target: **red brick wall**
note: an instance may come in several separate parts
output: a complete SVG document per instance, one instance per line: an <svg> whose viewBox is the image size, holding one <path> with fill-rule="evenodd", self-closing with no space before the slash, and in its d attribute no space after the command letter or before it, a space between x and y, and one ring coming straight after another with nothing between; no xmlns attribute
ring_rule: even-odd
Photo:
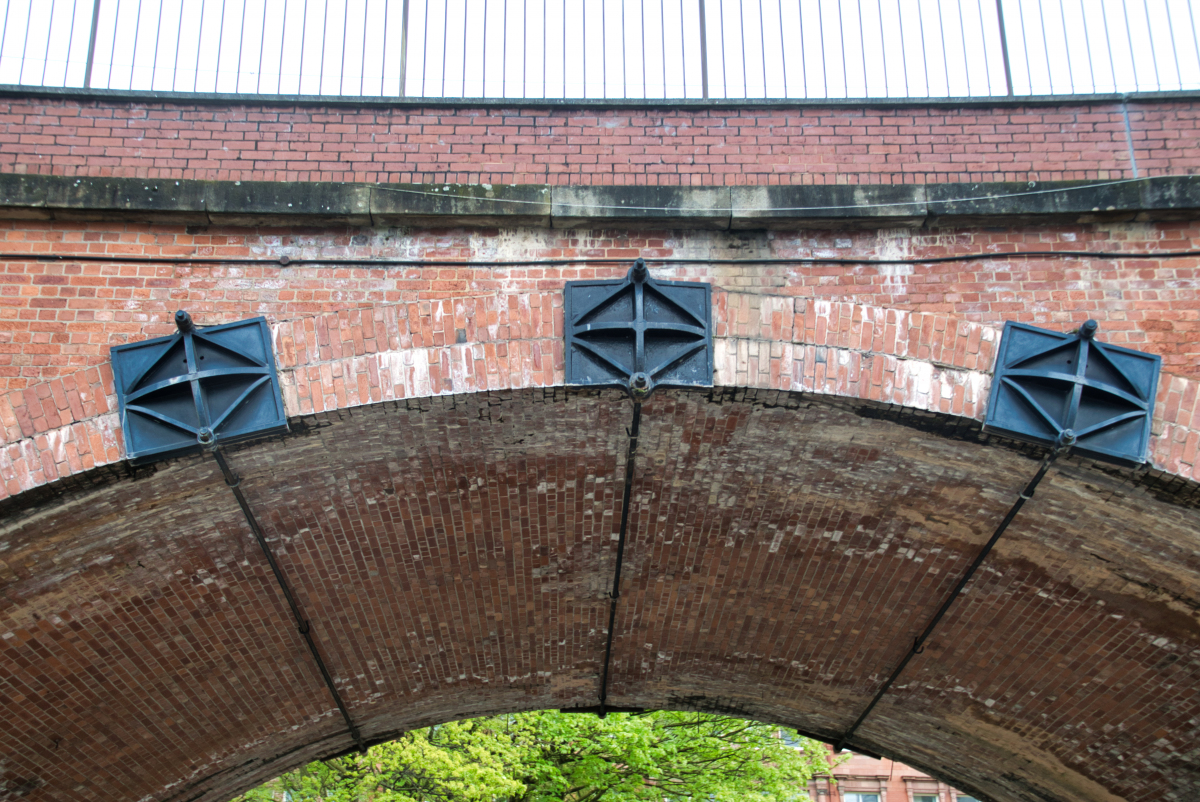
<svg viewBox="0 0 1200 802"><path fill-rule="evenodd" d="M71 175L286 181L698 185L955 182L1130 178L1129 150L1120 107L1110 103L1058 107L862 108L585 110L540 108L392 109L212 105L91 100L25 99L0 101L0 171ZM1134 103L1129 108L1135 159L1141 176L1194 173L1200 166L1200 147L1196 134L1200 105L1193 101Z"/></svg>
<svg viewBox="0 0 1200 802"><path fill-rule="evenodd" d="M752 233L540 231L406 231L402 238L389 230L278 231L247 229L207 229L193 233L171 226L13 221L0 226L0 249L9 252L124 255L132 257L216 257L265 259L266 264L216 266L0 261L0 389L16 390L107 363L109 346L173 332L173 311L185 306L204 326L259 315L282 320L339 310L533 291L558 291L566 279L623 276L625 266L538 267L536 261L549 257L705 256L739 247L742 256L805 257L819 254L848 258L921 257L1036 249L1160 251L1200 248L1200 225L1191 223L1024 226L1007 230L972 230ZM660 274L698 278L727 289L874 305L998 325L1009 319L1056 327L1098 318L1107 342L1160 353L1167 373L1200 378L1200 259L1148 260L1000 259L930 265L838 265L714 266L664 269ZM294 259L347 258L490 258L530 261L513 267L348 267L277 264L281 254Z"/></svg>

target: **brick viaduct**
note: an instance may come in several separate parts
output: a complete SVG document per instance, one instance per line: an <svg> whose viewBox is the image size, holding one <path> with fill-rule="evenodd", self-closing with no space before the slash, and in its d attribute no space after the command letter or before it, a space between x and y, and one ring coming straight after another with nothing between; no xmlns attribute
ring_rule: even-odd
<svg viewBox="0 0 1200 802"><path fill-rule="evenodd" d="M736 712L836 741L864 707L1008 509L1044 452L981 431L999 332L1008 319L1066 331L1093 317L1102 340L1161 355L1163 364L1148 464L1129 470L1070 456L1057 464L927 645L851 740L855 748L902 759L994 802L1195 800L1200 790L1200 257L1177 254L1200 249L1200 102L1180 95L1129 99L1107 98L929 105L441 105L94 94L0 95L0 589L0 799L222 801L284 770L354 745L216 464L201 454L136 468L124 461L108 347L168 333L179 307L205 325L265 315L271 326L291 432L228 451L355 724L371 742L417 726L493 712L597 704L632 403L621 392L564 386L563 281L623 276L634 257L646 257L656 276L711 282L715 328L713 389L657 392L646 405L631 488L624 585L614 629L610 704Z"/></svg>

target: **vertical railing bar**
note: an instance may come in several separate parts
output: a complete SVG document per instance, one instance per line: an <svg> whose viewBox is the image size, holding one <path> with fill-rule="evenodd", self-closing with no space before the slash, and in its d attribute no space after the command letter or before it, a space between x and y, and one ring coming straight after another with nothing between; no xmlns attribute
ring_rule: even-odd
<svg viewBox="0 0 1200 802"><path fill-rule="evenodd" d="M466 98L465 86L466 82L467 42L467 21L469 13L468 0L463 0L464 13L463 30L463 50L462 79L461 83L462 87L460 97ZM487 5L485 0L485 23L486 21L486 13Z"/></svg>
<svg viewBox="0 0 1200 802"><path fill-rule="evenodd" d="M685 99L688 97L687 91L688 83L687 78L686 35L684 21L684 7L683 0L679 0L680 22L681 59L680 57L681 69L682 92ZM665 33L664 29L664 53L663 57L664 69L664 98L666 95L666 86ZM665 0L660 0L660 5L662 5L663 22L665 30Z"/></svg>
<svg viewBox="0 0 1200 802"><path fill-rule="evenodd" d="M101 0L94 0L87 58L85 66L85 73L84 88L91 88L97 34L98 30L99 15ZM8 3L6 2L5 18L4 23L6 29L8 13ZM3 45L0 41L0 53L3 53Z"/></svg>
<svg viewBox="0 0 1200 802"><path fill-rule="evenodd" d="M762 4L763 0L758 0L760 27L760 50L762 63L763 85L764 89L763 94L764 99L768 97L768 86L767 69L765 55L766 46L765 41L765 23L763 13Z"/></svg>
<svg viewBox="0 0 1200 802"><path fill-rule="evenodd" d="M219 87L219 82L220 64L223 47L223 33L226 4L225 0L222 0L221 15L220 14L218 45L214 82L214 93L218 91Z"/></svg>
<svg viewBox="0 0 1200 802"><path fill-rule="evenodd" d="M32 1L26 16L26 27L22 45L22 52L20 62L18 77L18 84L22 84L29 36L29 31L31 19L33 12Z"/></svg>
<svg viewBox="0 0 1200 802"><path fill-rule="evenodd" d="M542 94L543 99L548 96L548 30L547 4L547 0L543 0L542 31L542 72L541 76ZM563 45L565 51L565 39Z"/></svg>
<svg viewBox="0 0 1200 802"><path fill-rule="evenodd" d="M267 7L269 0L263 0L263 12L260 30L260 51L256 75L256 94L261 94L262 67L265 49L265 37L267 13ZM286 24L286 1L284 4L284 24Z"/></svg>
<svg viewBox="0 0 1200 802"><path fill-rule="evenodd" d="M343 37L341 45L339 75L338 88L339 86L338 96L342 96L344 92L345 62L348 32L349 0L343 0Z"/></svg>
<svg viewBox="0 0 1200 802"><path fill-rule="evenodd" d="M508 10L508 0L503 0L502 41L502 78L501 82L502 92L502 97L507 97L507 81L506 77L507 63L507 32Z"/></svg>
<svg viewBox="0 0 1200 802"><path fill-rule="evenodd" d="M883 24L882 13L882 0L877 0L876 5L878 15L878 24L880 35L880 43L881 57L883 64L883 75L885 87L885 97L891 97L890 92L890 84L888 76L887 55L887 47Z"/></svg>
<svg viewBox="0 0 1200 802"><path fill-rule="evenodd" d="M723 6L724 0L718 0L719 21L718 30L720 45L720 59L722 79L722 98L729 98L729 89L727 77L727 54L725 46L725 32Z"/></svg>
<svg viewBox="0 0 1200 802"><path fill-rule="evenodd" d="M137 64L136 59L140 29L140 22L142 7L142 0L139 0L137 10L135 25L133 52L131 60L131 69L129 87L132 91L133 85L134 72Z"/></svg>
<svg viewBox="0 0 1200 802"><path fill-rule="evenodd" d="M155 82L162 27L162 14L163 4L160 0L156 25L155 44L152 65L151 79L149 89L153 91Z"/></svg>
<svg viewBox="0 0 1200 802"><path fill-rule="evenodd" d="M241 67L244 49L244 41L246 25L247 7L247 2L243 1L241 13L241 22L239 34L238 53L235 68L235 82L234 93L240 92Z"/></svg>
<svg viewBox="0 0 1200 802"><path fill-rule="evenodd" d="M601 10L601 37L602 71L601 75L602 93L602 98L607 98L607 58L606 29L606 10L607 0L600 0Z"/></svg>
<svg viewBox="0 0 1200 802"><path fill-rule="evenodd" d="M663 96L664 99L668 97L667 65L665 50L665 0L659 0L660 8L660 53L662 64L662 74ZM686 78L683 82L682 92L686 98Z"/></svg>
<svg viewBox="0 0 1200 802"><path fill-rule="evenodd" d="M487 35L488 19L488 0L483 0L483 22L482 27L483 35L483 39L481 51L481 59L483 66L483 73L481 95L486 95L486 74L487 52L488 39ZM465 48L465 28L467 21L464 16L464 84L463 95L465 98L465 65L466 61ZM466 12L466 0L464 0L464 9Z"/></svg>
<svg viewBox="0 0 1200 802"><path fill-rule="evenodd" d="M1084 5L1083 0L1079 0L1080 13L1084 28L1084 38L1085 42L1089 73L1091 81L1091 91L1093 95L1097 92L1096 83L1095 66L1092 51L1090 44L1090 28L1088 24L1088 16Z"/></svg>
<svg viewBox="0 0 1200 802"><path fill-rule="evenodd" d="M904 79L904 92L902 97L912 97L907 68L907 53L903 28L903 11L900 4L900 0L896 0L897 6L898 24L900 35L901 55Z"/></svg>
<svg viewBox="0 0 1200 802"><path fill-rule="evenodd" d="M1143 0L1144 15L1147 23L1147 34L1150 41L1150 50L1152 57L1152 62L1154 69L1155 79L1155 90L1161 90L1162 86L1161 78L1158 63L1157 54L1153 36L1153 25L1150 18L1148 7L1148 0Z"/></svg>
<svg viewBox="0 0 1200 802"><path fill-rule="evenodd" d="M179 73L179 61L181 40L183 11L186 0L181 0L179 17L177 21L177 37L171 84L171 90L175 92Z"/></svg>
<svg viewBox="0 0 1200 802"><path fill-rule="evenodd" d="M923 64L925 87L925 97L931 97L930 82L930 78L928 70L928 60L927 45L923 20L923 5L922 0L916 0L918 15L922 56Z"/></svg>
<svg viewBox="0 0 1200 802"><path fill-rule="evenodd" d="M360 89L359 96L363 96L365 85L366 57L366 47L369 5L370 0L363 0L364 6L363 34L360 55ZM385 21L385 37L386 35L386 19Z"/></svg>
<svg viewBox="0 0 1200 802"><path fill-rule="evenodd" d="M200 55L203 38L203 31L205 15L206 0L201 0L200 22L197 43L197 48L194 72L193 75L193 93L197 91L199 69ZM118 20L114 19L114 50L115 48L116 26ZM118 4L117 13L119 13L120 0L118 0Z"/></svg>
<svg viewBox="0 0 1200 802"><path fill-rule="evenodd" d="M50 16L47 32L46 47L44 52L43 65L43 71L39 81L39 85L45 86L45 78L49 61L50 49L50 44L53 32L53 24L58 0L52 0ZM31 5L31 13L32 11L32 3Z"/></svg>
<svg viewBox="0 0 1200 802"><path fill-rule="evenodd" d="M1166 12L1168 25L1166 30L1169 32L1178 85L1179 90L1183 89L1182 75L1174 33L1174 29L1173 22L1170 10L1171 0L1164 0L1163 4ZM1159 89L1161 92L1164 88L1160 81Z"/></svg>
<svg viewBox="0 0 1200 802"><path fill-rule="evenodd" d="M979 20L983 55L984 75L986 83L986 96L993 96L991 77L990 61L987 44L987 39L986 30L983 19L982 4L982 0L976 0L977 15Z"/></svg>
<svg viewBox="0 0 1200 802"><path fill-rule="evenodd" d="M68 44L64 61L64 67L63 86L67 86L67 80L70 64L70 59L73 42L73 37L77 12L78 0L72 0L72 11L69 31Z"/></svg>
<svg viewBox="0 0 1200 802"><path fill-rule="evenodd" d="M1129 24L1128 11L1128 0L1122 0L1122 8L1124 17L1128 48L1130 53L1132 68L1134 76L1134 87L1135 91L1140 90L1140 80L1137 73L1137 61L1132 42L1132 32ZM1114 82L1115 80L1115 68L1114 70Z"/></svg>
<svg viewBox="0 0 1200 802"><path fill-rule="evenodd" d="M568 88L567 83L567 60L566 33L567 29L566 20L566 9L564 3L562 18L562 25L563 35L562 40L563 44L561 52L562 56L562 95L564 99L567 97ZM586 48L586 38L583 46ZM586 19L584 19L584 26L586 26ZM586 64L586 54L585 56L585 66Z"/></svg>
<svg viewBox="0 0 1200 802"><path fill-rule="evenodd" d="M324 67L326 52L326 41L328 26L328 8L330 0L323 0L323 21L321 33L321 39L319 69L317 95L323 94L323 89Z"/></svg>
<svg viewBox="0 0 1200 802"><path fill-rule="evenodd" d="M942 8L942 4L943 0L937 0L938 4L939 18L939 37L943 54L943 65L947 98L953 95L950 85L950 75L948 67L948 47L945 34L945 15ZM961 29L961 19L960 21L960 31Z"/></svg>
<svg viewBox="0 0 1200 802"><path fill-rule="evenodd" d="M747 66L744 29L745 25L744 0L738 0L739 9L738 18L739 26L740 48L743 72L743 99L748 99L748 70ZM728 86L724 95L728 96Z"/></svg>
<svg viewBox="0 0 1200 802"><path fill-rule="evenodd" d="M304 94L304 47L308 37L308 0L304 0L304 15L300 19L300 73L296 78L296 95L300 95ZM283 83L283 48L280 46L280 83Z"/></svg>
<svg viewBox="0 0 1200 802"><path fill-rule="evenodd" d="M705 100L709 98L708 63L707 54L706 13L705 0L699 0L699 6L700 53L701 58L702 96Z"/></svg>
<svg viewBox="0 0 1200 802"><path fill-rule="evenodd" d="M803 12L804 7L801 0L797 0L797 5L799 28L799 40L801 44L801 64L802 68L803 96L806 100L809 96L807 77L807 64L806 49L804 37Z"/></svg>
<svg viewBox="0 0 1200 802"><path fill-rule="evenodd" d="M847 63L846 58L846 42L844 30L842 7L842 2L837 2L838 16L839 47L843 70L843 75L844 97L850 98Z"/></svg>
<svg viewBox="0 0 1200 802"><path fill-rule="evenodd" d="M1047 33L1047 29L1045 20L1043 0L1037 0L1037 4L1039 13L1039 19L1043 41L1044 58L1047 66L1047 76L1049 87L1049 92L1051 95L1055 94L1053 79L1053 69L1050 63Z"/></svg>
<svg viewBox="0 0 1200 802"><path fill-rule="evenodd" d="M959 25L959 29L961 34L960 38L962 46L963 62L968 97L974 96L971 89L969 57L966 48L965 35L965 29L966 25L963 13L963 0L957 0L957 5Z"/></svg>
<svg viewBox="0 0 1200 802"><path fill-rule="evenodd" d="M863 20L861 0L857 0L857 17L860 39L860 52L863 70L863 98L868 97L870 93L868 75L868 70L866 61L865 32Z"/></svg>
<svg viewBox="0 0 1200 802"><path fill-rule="evenodd" d="M280 43L280 53L277 73L276 94L282 94L282 85L284 53L286 37L287 7L287 1L284 0L284 7L281 26ZM266 6L264 3L264 16L266 12ZM264 25L264 43L265 41L265 23Z"/></svg>
<svg viewBox="0 0 1200 802"><path fill-rule="evenodd" d="M783 0L777 0L777 4L780 38L781 54L783 77L783 96L785 100L789 97L787 81L786 47L783 30L783 23L782 10Z"/></svg>
<svg viewBox="0 0 1200 802"><path fill-rule="evenodd" d="M1100 5L1102 16L1102 22L1105 34L1105 41L1108 58L1110 74L1112 81L1113 92L1117 92L1117 82L1115 70L1115 55L1112 49L1111 40L1107 18L1106 8L1104 0L1101 0Z"/></svg>
<svg viewBox="0 0 1200 802"><path fill-rule="evenodd" d="M1024 0L1018 0L1018 9L1019 15L1022 47L1024 54L1026 64L1028 89L1030 95L1034 94L1033 85L1031 64L1029 52L1029 43L1024 20L1023 7Z"/></svg>
<svg viewBox="0 0 1200 802"><path fill-rule="evenodd" d="M528 55L528 0L522 0L522 46L521 50L522 64L522 75L521 92L520 97L524 98L528 97L527 71Z"/></svg>
<svg viewBox="0 0 1200 802"><path fill-rule="evenodd" d="M406 71L408 42L409 0L403 0L402 9L401 32L401 43L398 97L407 97L406 84ZM381 97L384 93L383 83L381 78ZM385 0L385 21L387 10L387 4ZM385 59L386 57L386 32L385 34Z"/></svg>
<svg viewBox="0 0 1200 802"><path fill-rule="evenodd" d="M821 48L821 61L823 80L823 98L829 98L827 68L827 56L825 50L825 39L823 23L823 0L817 0L819 31L819 37Z"/></svg>
<svg viewBox="0 0 1200 802"><path fill-rule="evenodd" d="M1070 88L1070 93L1076 93L1076 88L1073 73L1072 55L1070 48L1070 38L1067 34L1067 25L1065 17L1065 8L1063 4L1064 0L1058 0L1064 40L1064 50L1068 67L1068 77Z"/></svg>

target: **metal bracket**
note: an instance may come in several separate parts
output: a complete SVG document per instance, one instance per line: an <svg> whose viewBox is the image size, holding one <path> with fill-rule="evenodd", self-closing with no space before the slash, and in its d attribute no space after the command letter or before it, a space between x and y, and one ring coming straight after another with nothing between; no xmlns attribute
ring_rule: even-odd
<svg viewBox="0 0 1200 802"><path fill-rule="evenodd" d="M288 430L266 321L263 317L199 329L186 311L180 310L175 315L177 334L110 349L128 460L145 462L250 437Z"/></svg>
<svg viewBox="0 0 1200 802"><path fill-rule="evenodd" d="M1093 458L1125 465L1136 465L1145 462L1161 362L1159 356L1097 342L1098 323L1090 319L1074 333L1061 333L1012 322L1006 323L999 350L984 429L1057 448L1073 446L1075 452Z"/></svg>
<svg viewBox="0 0 1200 802"><path fill-rule="evenodd" d="M637 401L645 398L658 386L712 386L713 365L711 314L711 286L704 283L654 280L643 259L636 260L624 281L568 281L564 289L566 328L566 382L573 385L619 386L627 390Z"/></svg>

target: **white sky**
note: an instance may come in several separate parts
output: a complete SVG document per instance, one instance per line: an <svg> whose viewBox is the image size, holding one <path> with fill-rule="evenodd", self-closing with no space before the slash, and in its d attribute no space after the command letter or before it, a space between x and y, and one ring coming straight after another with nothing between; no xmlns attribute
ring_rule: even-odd
<svg viewBox="0 0 1200 802"><path fill-rule="evenodd" d="M410 0L405 95L440 97L701 97L700 0ZM1002 95L1006 92L995 0L705 0L710 97L849 97ZM101 0L92 86L98 88L219 92L394 96L400 94L403 0ZM1003 0L1014 93L1033 94L1200 89L1200 0ZM6 0L0 44L0 84L83 86L93 0Z"/></svg>

